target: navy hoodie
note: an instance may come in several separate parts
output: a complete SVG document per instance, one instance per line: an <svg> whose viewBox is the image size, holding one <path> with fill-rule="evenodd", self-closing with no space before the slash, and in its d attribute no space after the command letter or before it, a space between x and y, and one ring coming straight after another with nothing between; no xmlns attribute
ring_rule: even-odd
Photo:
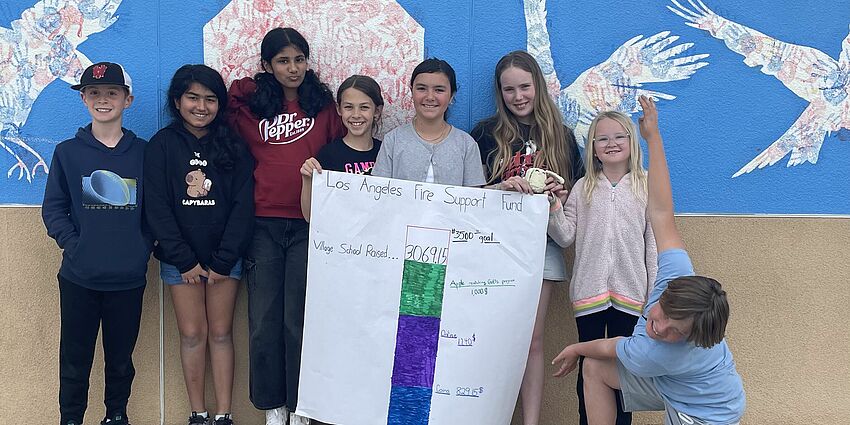
<svg viewBox="0 0 850 425"><path fill-rule="evenodd" d="M64 251L59 274L66 279L88 289L106 291L134 289L146 285L145 275L153 241L143 231L142 201L143 197L143 165L145 142L126 128L122 137L114 148L109 148L94 138L90 125L79 129L75 137L58 144L54 151L42 208L42 216L48 233Z"/></svg>
<svg viewBox="0 0 850 425"><path fill-rule="evenodd" d="M254 217L253 177L254 161L247 149L241 141L235 140L236 156L232 170L224 171L215 166L210 155L210 135L198 139L178 122L162 129L152 137L146 149L145 166L145 215L157 243L154 253L159 260L175 266L183 274L198 264L227 277L239 258L243 256L251 240Z"/></svg>

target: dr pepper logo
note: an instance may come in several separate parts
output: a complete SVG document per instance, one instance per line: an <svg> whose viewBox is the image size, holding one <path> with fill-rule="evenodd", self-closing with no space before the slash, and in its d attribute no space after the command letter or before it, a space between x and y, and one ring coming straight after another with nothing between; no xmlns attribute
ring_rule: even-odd
<svg viewBox="0 0 850 425"><path fill-rule="evenodd" d="M93 67L92 74L93 78L95 79L99 79L103 78L107 69L106 65L101 64Z"/></svg>

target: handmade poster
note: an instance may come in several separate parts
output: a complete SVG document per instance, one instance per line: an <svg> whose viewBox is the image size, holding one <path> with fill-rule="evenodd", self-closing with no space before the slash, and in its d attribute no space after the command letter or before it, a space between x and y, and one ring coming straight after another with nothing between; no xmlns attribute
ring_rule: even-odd
<svg viewBox="0 0 850 425"><path fill-rule="evenodd" d="M548 212L546 196L431 184L325 171L314 175L303 351L297 413L322 421L342 425L475 423L483 425L509 424L523 375L541 287Z"/></svg>

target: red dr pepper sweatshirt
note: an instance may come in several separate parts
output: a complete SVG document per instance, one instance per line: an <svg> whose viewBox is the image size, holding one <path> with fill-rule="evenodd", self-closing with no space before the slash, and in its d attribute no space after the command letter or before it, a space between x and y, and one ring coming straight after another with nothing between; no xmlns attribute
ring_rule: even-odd
<svg viewBox="0 0 850 425"><path fill-rule="evenodd" d="M270 119L259 118L250 109L248 101L257 88L253 78L245 77L232 83L229 94L227 118L230 124L246 142L256 161L254 173L255 186L254 190L255 216L267 217L303 218L300 207L300 196L301 186L300 167L306 159L316 156L322 146L334 139L343 137L347 132L332 102L325 106L316 117L308 117L296 101L285 101L285 107L282 113Z"/></svg>

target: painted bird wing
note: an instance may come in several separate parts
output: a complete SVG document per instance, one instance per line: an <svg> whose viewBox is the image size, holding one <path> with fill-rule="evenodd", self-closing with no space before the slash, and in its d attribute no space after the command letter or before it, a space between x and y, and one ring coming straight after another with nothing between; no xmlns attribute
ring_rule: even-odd
<svg viewBox="0 0 850 425"><path fill-rule="evenodd" d="M647 83L661 83L687 79L697 70L707 65L707 62L700 62L709 55L705 54L682 56L680 55L692 47L692 43L673 44L680 38L665 31L646 38L642 35L635 36L615 50L608 59L586 70L577 77L575 81L563 90L558 97L559 107L564 111L577 111L571 115L578 117L575 127L577 138L585 140L590 122L598 112L608 110L617 110L630 115L640 109L638 96L648 96L656 99L673 100L675 96L660 92L642 88Z"/></svg>
<svg viewBox="0 0 850 425"><path fill-rule="evenodd" d="M555 99L567 125L574 129L579 145L583 147L589 125L598 112L604 110L619 110L630 114L639 110L638 97L644 95L671 101L675 96L641 88L645 83L666 82L685 79L708 63L699 61L709 56L705 54L678 57L692 46L691 42L674 45L678 38L665 31L646 38L641 35L634 37L623 44L605 61L585 71L571 84L562 90L554 65L549 34L546 24L546 0L524 0L524 8L527 31L527 50L539 63L546 79L550 93Z"/></svg>
<svg viewBox="0 0 850 425"><path fill-rule="evenodd" d="M729 20L713 12L700 0L687 0L690 7L685 6L678 0L671 0L674 6L667 5L668 9L686 20L686 25L709 32L710 35L723 41L729 49L743 56L745 64L751 67L759 67L764 74L774 76L793 92L800 97L811 102L823 95L823 89L836 85L834 80L840 73L840 66L838 62L826 54L814 48L779 41L753 29ZM843 56L846 62L848 45L850 41L845 40Z"/></svg>
<svg viewBox="0 0 850 425"><path fill-rule="evenodd" d="M842 50L839 57L839 65L842 69L846 69L850 68L850 33L848 33L847 37L843 40L842 45Z"/></svg>
<svg viewBox="0 0 850 425"><path fill-rule="evenodd" d="M808 106L789 129L776 141L733 175L733 178L767 166L771 166L790 153L790 157L786 167L790 167L808 162L813 164L817 162L821 146L827 133L839 129L840 115L832 108L826 108L822 100Z"/></svg>
<svg viewBox="0 0 850 425"><path fill-rule="evenodd" d="M524 11L526 23L527 35L527 51L535 58L542 70L550 94L555 98L561 89L561 85L554 67L554 61L552 56L550 39L547 27L547 19L546 0L526 0L524 3Z"/></svg>

